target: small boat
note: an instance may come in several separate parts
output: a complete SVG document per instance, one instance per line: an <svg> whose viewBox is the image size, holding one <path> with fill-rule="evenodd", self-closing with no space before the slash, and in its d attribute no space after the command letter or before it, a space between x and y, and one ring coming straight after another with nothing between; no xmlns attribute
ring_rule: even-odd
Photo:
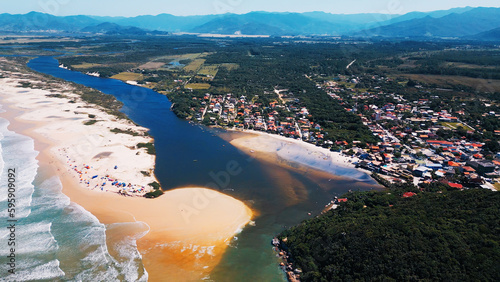
<svg viewBox="0 0 500 282"><path fill-rule="evenodd" d="M87 72L86 75L97 77L100 77L100 74L97 72Z"/></svg>
<svg viewBox="0 0 500 282"><path fill-rule="evenodd" d="M252 153L256 152L254 150L250 150L251 154Z"/></svg>

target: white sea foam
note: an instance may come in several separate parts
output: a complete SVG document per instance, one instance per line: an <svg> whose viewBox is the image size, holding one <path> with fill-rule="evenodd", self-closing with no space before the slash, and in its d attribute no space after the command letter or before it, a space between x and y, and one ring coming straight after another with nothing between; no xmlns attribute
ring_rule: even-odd
<svg viewBox="0 0 500 282"><path fill-rule="evenodd" d="M34 181L37 175L38 165L36 158L38 153L34 148L34 140L30 138L8 130L9 122L0 117L0 191L5 191L0 196L0 204L7 207L7 201L15 198L15 212L13 218L6 208L0 211L0 220L13 219L18 220L15 224L15 245L8 246L12 248L0 248L0 256L10 255L10 249L15 249L16 261L16 275L6 277L6 281L25 281L45 279L52 279L63 276L64 272L59 267L59 261L49 254L56 252L58 248L57 243L51 232L51 218L42 219L31 216L33 195L35 190ZM11 231L5 228L0 230L0 238L4 239L11 236ZM9 182L12 188L15 188L14 197L8 197ZM1 264L0 269L3 273L7 273L7 264Z"/></svg>
<svg viewBox="0 0 500 282"><path fill-rule="evenodd" d="M15 185L15 189L16 211L15 215L17 219L28 217L31 211L32 194L34 190L33 182L37 173L38 165L36 158L38 152L34 150L34 141L30 138L8 130L7 127L9 123L7 120L0 118L0 126L1 138L0 143L2 159L2 166L0 186L1 191L7 191L9 182ZM1 193L0 201L7 201L7 193ZM0 211L0 217L7 217L7 210ZM15 172L15 177L9 177L9 172Z"/></svg>
<svg viewBox="0 0 500 282"><path fill-rule="evenodd" d="M117 258L111 257L106 244L106 226L100 223L97 218L77 204L71 202L69 198L62 194L62 185L59 178L55 176L49 178L39 174L38 162L36 158L38 152L34 150L34 141L28 137L17 134L7 129L9 122L4 119L0 118L0 191L7 191L8 168L16 168L16 222L16 274L8 277L0 277L0 281L28 281L51 280L94 281L147 281L148 275L142 264L142 258L137 248L136 242L137 238L130 238L119 243L115 248L118 253ZM0 240L4 241L10 234L8 229L2 228L0 232ZM1 206L7 206L7 193L0 193L0 202ZM6 220L8 216L6 209L0 211L0 220ZM7 273L7 265L3 263L0 267L1 273ZM7 248L0 248L0 256L8 255Z"/></svg>
<svg viewBox="0 0 500 282"><path fill-rule="evenodd" d="M136 240L144 235L145 235L146 231L138 236L130 237L123 241L118 243L115 249L118 253L117 257L118 265L122 270L121 273L123 274L126 281L148 281L148 274L142 265L142 257L140 253L137 248ZM142 267L142 273L137 270L141 270Z"/></svg>
<svg viewBox="0 0 500 282"><path fill-rule="evenodd" d="M28 259L26 260L20 260L17 266L17 270L15 274L6 278L7 279L3 281L32 281L49 280L62 277L66 274L59 268L60 260L53 260L45 262L38 260L34 260Z"/></svg>
<svg viewBox="0 0 500 282"><path fill-rule="evenodd" d="M58 186L51 185L51 190L55 192L59 191L57 197L60 203L56 205L60 207L61 203L65 203L63 210L63 216L60 217L56 225L61 226L61 236L77 240L67 243L67 247L72 248L78 247L81 252L80 256L72 258L79 261L79 265L83 270L73 277L74 280L86 281L98 279L105 281L116 281L116 277L121 277L121 281L147 281L147 273L142 265L142 257L137 249L136 239L142 237L147 231L135 238L129 238L123 242L120 242L114 249L119 252L116 259L109 254L108 246L106 244L106 227L98 221L96 217L89 212L78 205L69 201L65 195L61 193L62 186L58 178L45 181L50 183L57 180ZM76 226L71 231L64 229L65 226ZM69 251L65 253L62 251L66 257ZM40 186L45 186L45 183Z"/></svg>
<svg viewBox="0 0 500 282"><path fill-rule="evenodd" d="M3 132L6 131L6 126L3 125L6 123L6 120L0 118L0 171L4 172L4 165L5 165L3 157L3 150L1 144L1 140L5 139L4 138L4 136ZM2 202L6 200L7 199L7 195L6 193L2 193L2 195L0 195L0 202ZM0 111L1 112L2 112L1 108Z"/></svg>
<svg viewBox="0 0 500 282"><path fill-rule="evenodd" d="M56 242L50 231L51 222L36 222L17 226L16 231L16 246L15 244L16 255L33 254L44 254L56 251L58 247ZM8 248L0 248L0 255L5 256L9 254ZM6 233L1 229L0 238L4 239L10 234L8 229Z"/></svg>

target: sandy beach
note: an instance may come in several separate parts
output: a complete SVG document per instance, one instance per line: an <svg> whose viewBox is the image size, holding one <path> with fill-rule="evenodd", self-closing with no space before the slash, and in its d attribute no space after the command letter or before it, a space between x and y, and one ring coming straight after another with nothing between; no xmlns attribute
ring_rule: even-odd
<svg viewBox="0 0 500 282"><path fill-rule="evenodd" d="M45 90L19 87L21 81L33 83L40 82L35 74L26 75L21 73L3 72L0 81L0 95L4 112L0 116L10 121L9 129L34 139L40 165L48 166L61 179L64 194L98 218L104 224L139 222L141 227L132 232L151 281L195 281L207 276L217 264L231 240L252 218L252 211L242 202L219 192L199 187L181 188L169 191L159 198L151 200L140 196L152 188L147 184L155 181L154 172L155 157L146 153L146 148L137 148L136 144L152 142L151 138L144 134L148 130L125 120L120 120L95 106L89 105L67 92L71 85L60 85L60 89ZM115 128L136 132L138 136L110 132ZM132 234L125 232L112 235L116 241ZM126 190L130 197L117 194L119 190ZM64 98L52 95L64 90ZM90 120L99 120L93 124L84 125Z"/></svg>
<svg viewBox="0 0 500 282"><path fill-rule="evenodd" d="M340 177L345 177L361 181L371 181L371 177L361 170L355 168L353 163L357 160L338 152L333 152L328 149L316 146L307 142L278 135L270 134L264 132L244 130L246 131L237 131L245 134L243 135L239 134L234 137L229 138L231 144L246 153L253 156L269 161L292 167L303 166L304 169L310 168L322 171Z"/></svg>
<svg viewBox="0 0 500 282"><path fill-rule="evenodd" d="M52 145L50 149L50 154L56 156L59 162L66 164L63 169L80 182L86 188L109 192L127 191L127 194L141 196L152 189L148 184L156 181L154 173L155 156L147 153L145 148L137 148L137 144L153 142L152 138L144 136L148 129L137 126L126 120L121 120L83 102L78 100L78 96L65 93L65 98L54 97L52 92L41 89L18 88L19 80L3 79L0 85L0 91L4 93L2 101L11 107L19 110L22 114L16 118L38 126L32 132L43 138ZM110 132L116 128L123 131L135 132L138 136L127 134ZM90 125L84 124L93 120L97 121ZM115 182L121 183L120 188ZM13 93L17 95L8 95Z"/></svg>

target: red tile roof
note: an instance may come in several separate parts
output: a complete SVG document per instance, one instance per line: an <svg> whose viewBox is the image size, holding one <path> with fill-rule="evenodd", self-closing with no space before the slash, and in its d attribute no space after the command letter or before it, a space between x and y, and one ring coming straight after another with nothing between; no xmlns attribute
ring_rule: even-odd
<svg viewBox="0 0 500 282"><path fill-rule="evenodd" d="M463 189L463 185L455 183L448 183L449 186L453 188L462 189Z"/></svg>
<svg viewBox="0 0 500 282"><path fill-rule="evenodd" d="M403 198L407 198L412 197L417 195L416 193L412 192L407 192L402 195Z"/></svg>
<svg viewBox="0 0 500 282"><path fill-rule="evenodd" d="M471 168L473 167L468 166L464 166L463 169L468 172L475 172L475 169Z"/></svg>
<svg viewBox="0 0 500 282"><path fill-rule="evenodd" d="M448 141L432 140L426 140L427 143L434 144L449 145L453 145L453 143Z"/></svg>

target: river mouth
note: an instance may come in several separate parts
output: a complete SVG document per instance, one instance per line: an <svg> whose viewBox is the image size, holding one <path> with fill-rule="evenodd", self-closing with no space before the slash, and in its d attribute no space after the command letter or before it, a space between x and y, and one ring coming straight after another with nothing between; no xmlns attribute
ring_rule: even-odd
<svg viewBox="0 0 500 282"><path fill-rule="evenodd" d="M197 125L178 119L170 110L171 104L165 96L151 90L128 84L116 80L99 78L60 68L58 61L50 57L40 57L29 61L28 66L33 70L93 88L114 96L124 104L122 111L136 123L150 129L150 134L155 140L157 157L155 174L164 189L169 190L179 187L209 187L240 200L257 213L254 226L248 226L230 242L218 265L208 277L214 281L225 280L229 277L233 280L249 280L278 281L284 279L280 271L270 244L271 239L283 229L297 224L313 215L319 214L330 200L350 190L366 190L373 189L375 185L366 185L355 180L334 178L330 175L313 171L303 171L278 165L253 158L234 147L226 140L220 137L222 131Z"/></svg>

